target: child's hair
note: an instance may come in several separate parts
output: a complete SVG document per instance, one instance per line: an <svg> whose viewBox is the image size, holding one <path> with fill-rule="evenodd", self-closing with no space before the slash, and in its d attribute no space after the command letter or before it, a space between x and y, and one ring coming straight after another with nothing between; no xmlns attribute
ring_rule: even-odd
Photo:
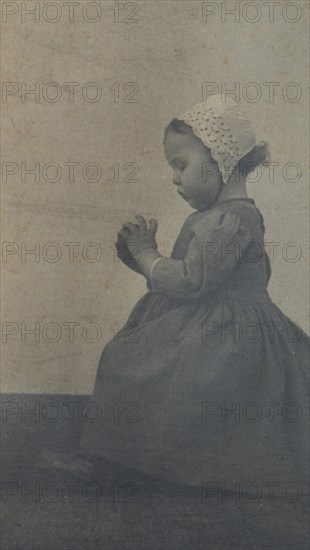
<svg viewBox="0 0 310 550"><path fill-rule="evenodd" d="M269 147L268 143L261 141L259 144L255 145L251 151L241 158L235 169L240 173L246 175L246 176L255 170L258 166L263 165L269 162L270 158L270 154ZM192 127L183 121L177 119L173 119L168 125L165 129L164 134L164 139L163 144L166 141L168 133L172 131L177 133L186 134L194 134Z"/></svg>
<svg viewBox="0 0 310 550"><path fill-rule="evenodd" d="M177 119L173 119L168 125L165 129L164 134L164 139L163 144L166 141L168 133L171 131L178 133L185 134L189 134L193 133L192 127L183 121Z"/></svg>

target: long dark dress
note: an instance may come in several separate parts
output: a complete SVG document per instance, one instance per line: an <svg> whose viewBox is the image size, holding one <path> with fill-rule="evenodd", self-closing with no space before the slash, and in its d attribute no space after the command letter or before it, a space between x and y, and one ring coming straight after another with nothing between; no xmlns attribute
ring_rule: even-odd
<svg viewBox="0 0 310 550"><path fill-rule="evenodd" d="M96 404L93 409L94 421L85 422L81 443L82 451L114 462L156 478L181 485L200 487L213 482L217 488L220 484L253 483L268 492L268 482L275 482L278 490L291 483L303 490L305 479L304 473L307 448L307 391L306 378L309 354L308 337L281 312L268 295L267 286L270 275L270 263L264 248L264 228L262 218L252 199L233 199L220 202L213 208L202 212L196 211L187 218L173 248L171 259L183 260L195 232L203 247L211 243L210 254L202 254L203 283L201 291L182 295L171 283L165 292L165 283L148 284L149 291L137 302L124 327L104 348L100 359L92 401ZM227 237L227 222L232 214L242 223L237 233ZM215 228L211 221L220 215L221 223ZM236 249L240 253L236 261ZM223 244L227 253L223 255Z"/></svg>

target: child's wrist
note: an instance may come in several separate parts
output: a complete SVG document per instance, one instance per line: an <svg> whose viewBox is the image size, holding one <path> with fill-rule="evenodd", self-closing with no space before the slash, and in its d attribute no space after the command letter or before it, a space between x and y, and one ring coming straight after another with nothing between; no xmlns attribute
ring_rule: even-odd
<svg viewBox="0 0 310 550"><path fill-rule="evenodd" d="M146 276L148 278L150 278L151 270L153 264L155 260L164 257L153 247L146 247L133 255L140 268Z"/></svg>
<svg viewBox="0 0 310 550"><path fill-rule="evenodd" d="M137 261L142 257L142 253L145 257L146 251L150 251L147 253L152 254L154 253L158 255L157 249L154 246L150 245L145 245L143 246L137 247L137 249L134 248L132 252L131 251L133 258Z"/></svg>

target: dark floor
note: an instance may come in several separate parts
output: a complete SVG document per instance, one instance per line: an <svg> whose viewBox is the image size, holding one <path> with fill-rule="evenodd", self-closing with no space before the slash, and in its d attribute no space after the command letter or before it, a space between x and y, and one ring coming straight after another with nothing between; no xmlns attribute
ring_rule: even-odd
<svg viewBox="0 0 310 550"><path fill-rule="evenodd" d="M2 494L1 511L2 534L0 550L305 550L309 548L309 544L305 497L295 502L289 502L282 497L256 499L252 503L242 497L239 503L231 495L222 503L218 494L206 499L201 489L192 493L182 492L168 485L154 491L155 484L149 485L146 479L133 472L111 471L100 480L92 478L78 479L39 468L37 462L42 450L73 451L78 448L79 436L82 430L81 411L90 396L28 395L2 394L1 434L2 438L1 483ZM69 406L63 403L75 403L76 419L71 422L68 414ZM25 413L36 408L36 416ZM56 411L61 412L61 417L54 419Z"/></svg>

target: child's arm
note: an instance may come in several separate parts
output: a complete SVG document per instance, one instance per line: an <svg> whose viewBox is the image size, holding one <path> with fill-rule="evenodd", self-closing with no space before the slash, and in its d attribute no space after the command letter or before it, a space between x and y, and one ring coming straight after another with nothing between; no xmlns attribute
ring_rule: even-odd
<svg viewBox="0 0 310 550"><path fill-rule="evenodd" d="M152 291L163 292L169 296L184 300L199 299L203 296L213 292L221 285L237 266L242 258L242 251L250 241L250 234L242 224L238 216L230 213L224 213L219 210L214 210L192 225L191 229L193 237L188 246L186 255L182 261L169 258L164 258L155 263L152 270L151 279Z"/></svg>
<svg viewBox="0 0 310 550"><path fill-rule="evenodd" d="M210 213L191 227L193 237L188 246L186 255L182 261L162 256L158 253L155 238L155 233L157 229L157 224L155 220L151 221L149 231L143 216L136 216L140 221L139 225L129 224L124 225L130 235L127 239L136 244L133 254L141 270L150 282L151 289L156 292L163 293L173 298L188 300L200 298L201 296L213 291L225 280L240 261L240 253L250 241L250 234L243 226L238 216L217 210Z"/></svg>
<svg viewBox="0 0 310 550"><path fill-rule="evenodd" d="M240 261L240 253L250 240L250 234L243 226L238 216L216 210L209 213L202 219L191 227L193 237L189 244L184 259L178 260L161 256L150 241L144 242L143 230L133 229L132 239L142 247L135 257L141 269L149 279L151 288L155 292L163 293L173 298L185 300L198 299L203 295L213 291L225 280ZM227 252L223 256L223 249Z"/></svg>
<svg viewBox="0 0 310 550"><path fill-rule="evenodd" d="M136 261L140 268L143 273L147 279L151 279L152 270L156 263L160 259L164 257L158 253L154 248L147 248L135 254Z"/></svg>

